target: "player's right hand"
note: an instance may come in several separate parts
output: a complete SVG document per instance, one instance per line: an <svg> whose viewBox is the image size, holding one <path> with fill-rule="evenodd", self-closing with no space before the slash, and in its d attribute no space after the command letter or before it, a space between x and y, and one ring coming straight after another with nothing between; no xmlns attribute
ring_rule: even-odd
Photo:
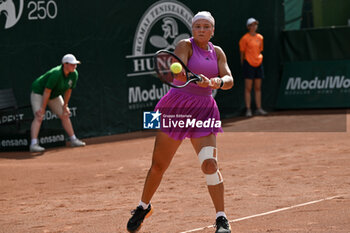
<svg viewBox="0 0 350 233"><path fill-rule="evenodd" d="M202 74L198 75L202 78L202 81L198 81L196 82L198 86L206 88L206 87L211 86L211 82L210 81L207 77Z"/></svg>

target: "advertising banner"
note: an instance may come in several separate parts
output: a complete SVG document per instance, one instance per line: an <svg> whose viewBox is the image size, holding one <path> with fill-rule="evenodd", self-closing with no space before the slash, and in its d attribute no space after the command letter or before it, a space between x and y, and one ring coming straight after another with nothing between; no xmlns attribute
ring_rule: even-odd
<svg viewBox="0 0 350 233"><path fill-rule="evenodd" d="M277 108L284 109L311 108L343 108L350 107L350 60L344 60L342 61L320 61L298 62L291 62L285 64L279 95L277 103Z"/></svg>

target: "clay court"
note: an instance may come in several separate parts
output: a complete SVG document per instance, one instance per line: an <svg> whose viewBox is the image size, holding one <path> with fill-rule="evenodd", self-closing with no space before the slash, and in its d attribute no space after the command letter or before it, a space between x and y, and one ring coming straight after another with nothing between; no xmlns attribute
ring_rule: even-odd
<svg viewBox="0 0 350 233"><path fill-rule="evenodd" d="M338 232L350 232L350 116L348 110L316 110L312 111L289 111L270 114L268 117L236 118L224 121L225 133L218 135L219 163L225 181L225 190L226 211L231 222L232 232L299 232L331 233ZM0 233L60 232L101 233L126 232L126 224L132 210L139 201L147 171L150 165L154 139L154 132L145 131L123 135L87 139L88 146L81 148L61 148L51 149L41 155L34 155L27 152L0 153ZM155 209L153 216L147 220L140 232L147 233L214 232L213 228L208 227L214 223L215 214L198 161L189 141L187 139L181 146L164 178L162 183L152 202Z"/></svg>

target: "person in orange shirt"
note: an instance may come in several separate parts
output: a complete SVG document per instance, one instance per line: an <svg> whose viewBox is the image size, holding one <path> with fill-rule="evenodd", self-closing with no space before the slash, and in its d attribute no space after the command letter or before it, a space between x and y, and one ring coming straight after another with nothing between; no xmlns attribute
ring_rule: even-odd
<svg viewBox="0 0 350 233"><path fill-rule="evenodd" d="M261 84L264 77L263 65L262 63L263 59L263 55L261 53L263 50L263 36L256 32L258 27L258 21L253 18L249 18L247 21L248 32L241 38L239 42L240 52L241 64L243 68L243 76L245 79L245 94L246 114L247 118L252 116L251 105L251 90L254 83L255 98L256 106L257 108L255 112L256 115L265 115L268 113L262 109L261 102Z"/></svg>

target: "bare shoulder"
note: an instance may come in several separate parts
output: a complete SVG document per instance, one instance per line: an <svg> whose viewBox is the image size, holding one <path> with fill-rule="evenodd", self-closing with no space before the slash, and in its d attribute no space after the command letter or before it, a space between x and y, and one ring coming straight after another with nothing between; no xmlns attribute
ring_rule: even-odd
<svg viewBox="0 0 350 233"><path fill-rule="evenodd" d="M222 57L226 57L226 56L222 48L219 46L214 45L214 48L218 58Z"/></svg>
<svg viewBox="0 0 350 233"><path fill-rule="evenodd" d="M192 46L191 47L191 43L190 39L182 39L184 40L180 40L176 46L177 47L184 49L184 48L187 49L191 48Z"/></svg>
<svg viewBox="0 0 350 233"><path fill-rule="evenodd" d="M259 33L257 33L258 38L263 39L264 37Z"/></svg>
<svg viewBox="0 0 350 233"><path fill-rule="evenodd" d="M192 47L190 39L184 39L180 41L179 41L177 45L176 46L174 53L179 56L180 56L181 59L186 60L192 55Z"/></svg>

